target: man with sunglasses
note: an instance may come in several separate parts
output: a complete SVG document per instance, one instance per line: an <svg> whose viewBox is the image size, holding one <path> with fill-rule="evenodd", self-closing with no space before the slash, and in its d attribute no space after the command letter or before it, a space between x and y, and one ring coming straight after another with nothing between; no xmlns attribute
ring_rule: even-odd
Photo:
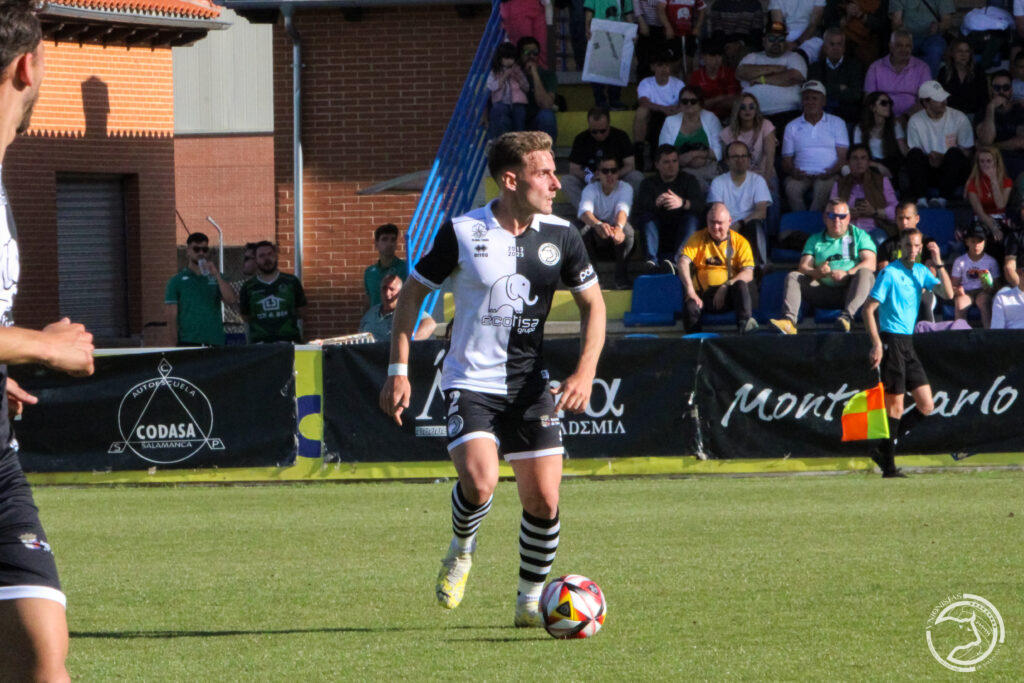
<svg viewBox="0 0 1024 683"><path fill-rule="evenodd" d="M194 232L189 235L186 241L187 266L168 281L165 292L165 306L167 322L171 335L179 346L224 346L225 334L222 316L221 303L233 304L239 301L231 285L208 259L209 253L208 237L204 233Z"/></svg>
<svg viewBox="0 0 1024 683"><path fill-rule="evenodd" d="M574 209L578 209L583 191L588 184L600 180L595 173L599 164L603 159L617 159L621 161L617 177L631 186L635 195L644 177L636 168L635 150L628 134L621 129L611 126L609 109L601 107L594 107L588 111L587 118L588 129L575 136L569 157L569 173L561 178L562 190L565 197L572 205Z"/></svg>
<svg viewBox="0 0 1024 683"><path fill-rule="evenodd" d="M736 69L736 78L740 80L742 90L755 96L759 102L762 113L771 120L777 130L784 130L787 123L799 114L801 102L800 86L806 78L808 62L800 55L791 51L786 37L788 32L785 22L773 21L767 27L763 40L764 51L747 54L740 62Z"/></svg>
<svg viewBox="0 0 1024 683"><path fill-rule="evenodd" d="M1009 71L999 70L990 75L991 97L975 117L977 138L979 145L994 145L1001 151L1008 177L1015 178L1024 172L1024 136L1020 132L1024 126L1024 105L1012 99L1012 81Z"/></svg>
<svg viewBox="0 0 1024 683"><path fill-rule="evenodd" d="M797 270L790 272L784 284L783 318L769 321L784 334L797 334L796 324L802 302L806 301L815 308L838 309L842 311L836 323L837 330L849 332L854 317L867 300L875 281L876 247L870 235L850 224L850 208L842 199L833 198L827 204L824 216L825 230L808 237Z"/></svg>
<svg viewBox="0 0 1024 683"><path fill-rule="evenodd" d="M592 183L584 189L579 206L578 219L582 224L581 233L591 260L596 262L599 251L612 250L615 262L614 288L622 290L631 288L627 270L629 256L634 248L635 232L628 220L634 197L632 186L618 179L619 164L617 158L602 159L597 167L598 182Z"/></svg>

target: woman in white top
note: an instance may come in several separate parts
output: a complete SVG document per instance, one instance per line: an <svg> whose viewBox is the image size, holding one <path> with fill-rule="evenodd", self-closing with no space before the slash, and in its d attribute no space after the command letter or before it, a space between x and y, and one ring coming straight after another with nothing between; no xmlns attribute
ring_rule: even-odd
<svg viewBox="0 0 1024 683"><path fill-rule="evenodd" d="M722 156L721 134L721 124L713 113L703 108L703 96L698 87L686 86L679 93L679 101L681 112L666 118L659 137L659 144L670 144L678 149L680 168L695 176L700 183L702 191L707 192L711 180L719 174L719 162Z"/></svg>
<svg viewBox="0 0 1024 683"><path fill-rule="evenodd" d="M893 115L893 101L889 94L875 90L866 97L861 120L855 127L853 133L853 144L862 143L868 145L872 160L871 165L885 176L891 178L896 177L908 151L905 132L902 126Z"/></svg>

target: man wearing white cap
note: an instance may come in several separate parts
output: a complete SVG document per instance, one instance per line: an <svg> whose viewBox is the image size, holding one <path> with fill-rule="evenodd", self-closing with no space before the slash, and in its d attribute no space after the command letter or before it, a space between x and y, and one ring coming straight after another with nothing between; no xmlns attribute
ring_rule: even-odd
<svg viewBox="0 0 1024 683"><path fill-rule="evenodd" d="M970 171L970 155L975 144L972 126L964 113L947 106L946 101L950 94L937 81L928 80L919 87L918 96L923 109L909 118L907 129L907 143L910 148L906 162L909 177L911 197L917 197L919 206L945 206L947 199L954 196L956 188L964 184ZM928 189L937 189L938 197L927 200Z"/></svg>
<svg viewBox="0 0 1024 683"><path fill-rule="evenodd" d="M802 115L789 123L785 129L782 148L782 166L785 190L791 211L822 211L839 171L846 162L849 139L847 128L843 120L824 111L826 100L826 87L819 81L812 80L804 83L801 89ZM805 195L811 190L811 198L809 208Z"/></svg>

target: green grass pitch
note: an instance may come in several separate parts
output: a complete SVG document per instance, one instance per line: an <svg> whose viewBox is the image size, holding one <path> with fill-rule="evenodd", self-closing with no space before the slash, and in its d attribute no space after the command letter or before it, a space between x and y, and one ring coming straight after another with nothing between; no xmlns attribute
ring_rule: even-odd
<svg viewBox="0 0 1024 683"><path fill-rule="evenodd" d="M555 641L541 631L512 628L519 508L513 483L500 483L491 515L485 520L464 603L451 613L436 606L432 590L449 534L449 483L324 484L248 487L109 488L36 488L36 493L68 594L72 677L84 681L406 681L954 680L929 654L924 633L931 610L948 595L970 593L985 597L1002 613L1007 640L978 675L987 680L1019 679L1024 661L1024 496L1024 471L993 471L919 475L902 481L866 475L565 481L562 490L562 537L554 574L581 573L599 582L608 599L608 618L602 631L587 641Z"/></svg>

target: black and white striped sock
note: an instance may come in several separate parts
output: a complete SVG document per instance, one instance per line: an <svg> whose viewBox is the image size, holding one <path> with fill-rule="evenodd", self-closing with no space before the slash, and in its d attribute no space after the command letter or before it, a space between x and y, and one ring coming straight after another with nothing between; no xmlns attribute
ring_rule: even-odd
<svg viewBox="0 0 1024 683"><path fill-rule="evenodd" d="M552 519L537 518L523 510L519 537L520 559L519 582L518 591L521 596L539 597L556 555L559 539L560 524L558 514Z"/></svg>
<svg viewBox="0 0 1024 683"><path fill-rule="evenodd" d="M458 481L453 488L451 500L452 516L453 542L461 552L468 552L472 550L476 534L483 519L489 511L493 499L493 495L486 501L478 506L470 503L464 498Z"/></svg>

